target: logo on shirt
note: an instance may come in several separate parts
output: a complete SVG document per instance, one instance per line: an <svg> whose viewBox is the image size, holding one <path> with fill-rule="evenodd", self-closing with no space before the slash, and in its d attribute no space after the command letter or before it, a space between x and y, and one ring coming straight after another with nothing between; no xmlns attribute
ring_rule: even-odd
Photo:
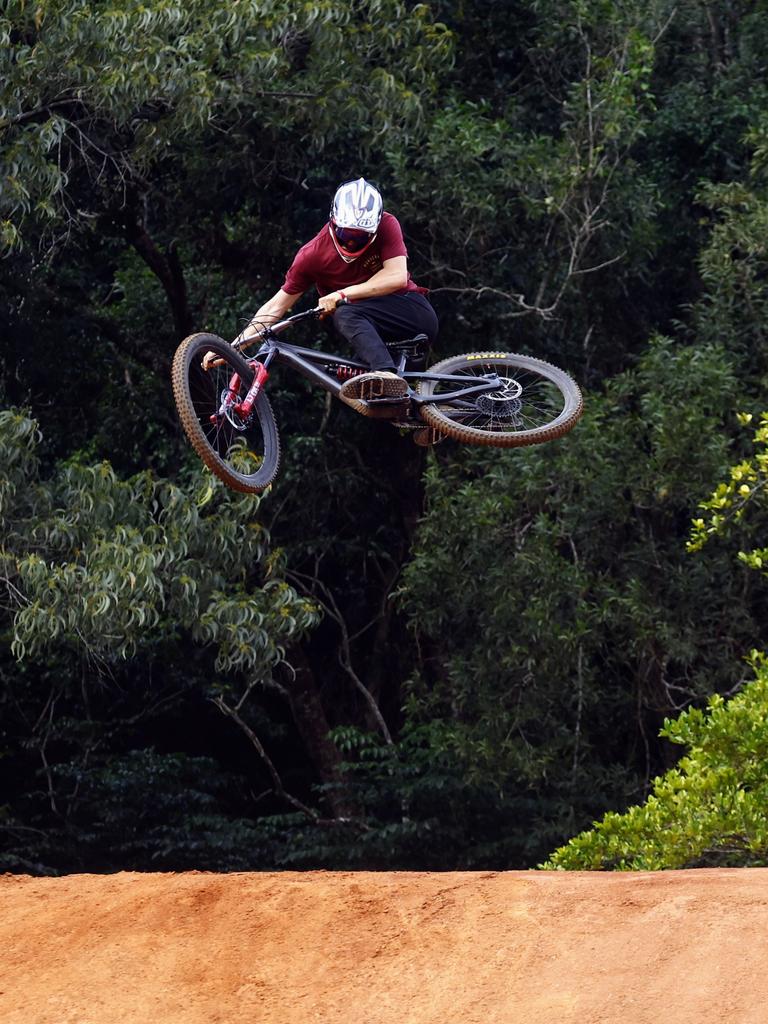
<svg viewBox="0 0 768 1024"><path fill-rule="evenodd" d="M364 268L378 271L378 270L382 269L382 264L378 254L371 254L365 258L362 264Z"/></svg>

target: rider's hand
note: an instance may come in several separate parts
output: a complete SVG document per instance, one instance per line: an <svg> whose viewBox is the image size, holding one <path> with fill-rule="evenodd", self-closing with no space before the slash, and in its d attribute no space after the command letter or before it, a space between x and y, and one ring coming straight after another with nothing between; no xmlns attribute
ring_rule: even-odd
<svg viewBox="0 0 768 1024"><path fill-rule="evenodd" d="M248 344L252 344L263 336L264 330L261 328L255 328L253 324L249 324L232 343L240 349L244 347ZM211 369L221 357L214 352L210 351L204 355L202 362L203 369L207 371Z"/></svg>
<svg viewBox="0 0 768 1024"><path fill-rule="evenodd" d="M319 298L318 304L322 311L320 315L321 318L331 314L335 311L339 303L343 301L344 297L339 291L335 291Z"/></svg>

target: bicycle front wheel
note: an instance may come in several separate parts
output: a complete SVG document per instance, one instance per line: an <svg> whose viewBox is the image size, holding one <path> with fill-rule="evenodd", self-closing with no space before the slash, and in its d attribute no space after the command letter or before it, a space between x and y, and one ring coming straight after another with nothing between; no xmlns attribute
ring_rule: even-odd
<svg viewBox="0 0 768 1024"><path fill-rule="evenodd" d="M277 475L280 455L279 435L273 413L266 395L262 392L257 398L251 414L245 418L239 416L233 407L244 398L254 378L254 370L247 360L229 344L217 336L200 333L186 338L176 351L172 369L173 393L182 425L190 442L205 464L232 490L257 493L268 487ZM207 370L203 368L203 358L209 351L216 354L219 364Z"/></svg>
<svg viewBox="0 0 768 1024"><path fill-rule="evenodd" d="M421 419L440 432L465 443L498 447L521 447L556 439L570 431L582 414L583 402L579 388L568 374L543 360L513 353L485 352L466 354L449 358L430 368L429 372L455 375L464 380L450 381L420 381L419 393L435 396L435 401L421 406ZM501 383L499 389L462 399L458 397L441 403L439 395L457 391L468 377L478 381L490 374L497 374Z"/></svg>

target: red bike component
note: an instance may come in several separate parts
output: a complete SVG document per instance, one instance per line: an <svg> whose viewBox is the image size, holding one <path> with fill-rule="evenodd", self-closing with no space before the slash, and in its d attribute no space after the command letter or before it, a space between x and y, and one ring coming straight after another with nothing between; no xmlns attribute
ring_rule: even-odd
<svg viewBox="0 0 768 1024"><path fill-rule="evenodd" d="M222 417L227 415L228 410L232 410L242 419L246 419L251 414L254 405L269 375L265 365L255 360L251 365L255 366L256 370L253 382L248 392L242 402L237 402L237 397L239 393L242 379L238 373L234 373L229 383L227 390L223 394L222 403L217 413L209 417L210 422L216 422Z"/></svg>
<svg viewBox="0 0 768 1024"><path fill-rule="evenodd" d="M244 419L248 417L251 413L256 400L269 376L267 369L261 362L255 361L250 365L255 367L256 370L253 382L248 392L242 402L235 404L234 408L238 415Z"/></svg>
<svg viewBox="0 0 768 1024"><path fill-rule="evenodd" d="M209 419L211 423L216 423L220 417L226 415L226 410L234 405L240 388L241 379L239 373L234 373L229 383L227 391L223 394L222 403L217 413L210 415Z"/></svg>
<svg viewBox="0 0 768 1024"><path fill-rule="evenodd" d="M365 373L365 370L345 365L336 366L336 373L337 379L344 381Z"/></svg>

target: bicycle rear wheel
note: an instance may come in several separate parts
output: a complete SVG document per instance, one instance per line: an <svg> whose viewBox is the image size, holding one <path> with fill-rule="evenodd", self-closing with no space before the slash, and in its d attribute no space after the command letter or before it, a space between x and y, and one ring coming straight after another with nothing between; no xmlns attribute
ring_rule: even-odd
<svg viewBox="0 0 768 1024"><path fill-rule="evenodd" d="M458 382L425 380L418 383L421 395L434 395L438 401L420 406L422 420L440 432L465 443L498 447L521 447L560 438L571 429L582 415L583 402L580 390L567 373L542 360L512 353L484 352L466 354L446 359L430 368L430 372L476 378L496 373L501 381L501 387L494 391L440 403L439 394L456 391Z"/></svg>
<svg viewBox="0 0 768 1024"><path fill-rule="evenodd" d="M237 398L242 401L253 380L254 370L247 360L229 344L222 339L210 334L195 334L185 339L175 353L172 370L173 393L182 425L190 442L205 464L228 486L236 491L257 493L269 486L277 475L280 456L279 434L272 410L266 395L262 392L257 398L252 413L243 420L224 399L237 373ZM206 352L214 352L222 362L205 371L202 362Z"/></svg>

